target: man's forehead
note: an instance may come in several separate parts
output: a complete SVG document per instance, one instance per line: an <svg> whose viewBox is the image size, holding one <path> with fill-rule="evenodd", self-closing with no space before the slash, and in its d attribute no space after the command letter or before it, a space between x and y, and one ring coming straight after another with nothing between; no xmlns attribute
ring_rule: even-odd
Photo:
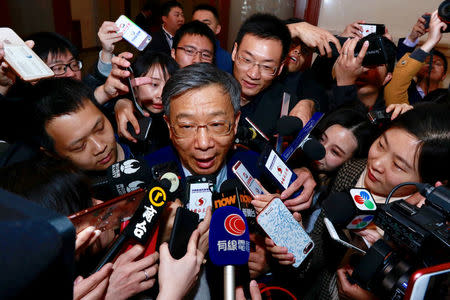
<svg viewBox="0 0 450 300"><path fill-rule="evenodd" d="M179 44L179 46L190 46L198 48L202 48L208 50L212 50L214 46L208 38L208 37L203 35L186 33L181 38ZM198 39L203 39L208 42L206 46L202 41ZM201 43L203 47L200 47L199 43ZM204 48L207 46L209 48Z"/></svg>
<svg viewBox="0 0 450 300"><path fill-rule="evenodd" d="M56 53L49 53L47 58L47 62L50 63L63 63L68 62L74 59L73 55L71 54L69 50L66 50L62 52L61 51Z"/></svg>
<svg viewBox="0 0 450 300"><path fill-rule="evenodd" d="M280 40L269 38L263 38L250 33L246 33L243 37L238 47L238 51L245 51L253 55L257 55L261 49L268 47L271 50L265 52L267 59L277 61L281 60L282 50L282 44Z"/></svg>
<svg viewBox="0 0 450 300"><path fill-rule="evenodd" d="M207 10L198 10L194 13L193 17L198 20L202 21L203 20L217 21L217 20L213 13Z"/></svg>

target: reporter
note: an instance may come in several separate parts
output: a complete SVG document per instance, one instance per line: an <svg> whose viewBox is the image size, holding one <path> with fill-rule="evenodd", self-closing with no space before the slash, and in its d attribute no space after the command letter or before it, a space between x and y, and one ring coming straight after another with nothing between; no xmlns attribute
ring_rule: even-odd
<svg viewBox="0 0 450 300"><path fill-rule="evenodd" d="M127 99L120 99L115 106L115 114L119 135L132 142L130 145L134 153L144 155L159 149L169 144L169 133L163 117L163 107L161 97L163 88L166 82L170 77L178 68L177 63L169 56L161 53L146 51L135 60L133 68L136 81L141 81L142 78L147 80L135 89L138 102L145 110L152 119L152 123L150 128L149 137L145 142L139 142L128 132L127 123L131 123L136 133L138 133L145 128L140 128L137 120L134 114L134 107L131 101Z"/></svg>

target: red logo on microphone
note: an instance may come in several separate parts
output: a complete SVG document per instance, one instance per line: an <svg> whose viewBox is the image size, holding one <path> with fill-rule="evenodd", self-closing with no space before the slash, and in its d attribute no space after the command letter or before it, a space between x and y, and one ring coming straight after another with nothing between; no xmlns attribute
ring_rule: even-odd
<svg viewBox="0 0 450 300"><path fill-rule="evenodd" d="M236 214L231 214L225 219L224 224L225 230L230 234L236 236L240 236L244 234L246 229L246 227L245 223L243 219L240 215Z"/></svg>
<svg viewBox="0 0 450 300"><path fill-rule="evenodd" d="M203 198L199 198L197 201L197 205L200 206L202 206L204 203L205 202Z"/></svg>

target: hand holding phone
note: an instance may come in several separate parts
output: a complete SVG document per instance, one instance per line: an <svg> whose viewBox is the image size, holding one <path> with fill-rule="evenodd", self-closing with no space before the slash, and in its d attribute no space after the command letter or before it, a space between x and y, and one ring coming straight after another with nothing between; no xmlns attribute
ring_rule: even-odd
<svg viewBox="0 0 450 300"><path fill-rule="evenodd" d="M309 236L297 221L279 198L275 198L265 207L257 217L257 222L264 230L277 246L287 247L289 253L294 254L295 261L293 265L295 267L299 266L314 247L314 243Z"/></svg>
<svg viewBox="0 0 450 300"><path fill-rule="evenodd" d="M4 59L15 73L24 81L34 81L45 78L53 77L54 75L53 71L41 59L33 50L29 48L21 38L11 29L3 26L0 30L0 40L3 44L4 54Z"/></svg>

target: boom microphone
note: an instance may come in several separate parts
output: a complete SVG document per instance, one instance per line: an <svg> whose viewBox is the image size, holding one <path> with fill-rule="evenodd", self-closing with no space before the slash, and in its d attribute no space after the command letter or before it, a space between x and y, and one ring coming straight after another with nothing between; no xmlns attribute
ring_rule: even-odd
<svg viewBox="0 0 450 300"><path fill-rule="evenodd" d="M361 188L353 188L348 192L340 192L331 194L322 204L325 214L330 221L335 225L349 229L362 229L368 226L374 219L376 212L376 205L371 194L368 190Z"/></svg>
<svg viewBox="0 0 450 300"><path fill-rule="evenodd" d="M152 179L151 171L146 161L138 159L128 159L116 163L112 165L106 170L107 174L103 177L95 179L91 186L92 186L94 197L100 199L112 199L141 188L145 189Z"/></svg>
<svg viewBox="0 0 450 300"><path fill-rule="evenodd" d="M148 189L148 194L141 202L138 208L123 231L115 241L106 254L102 259L94 271L98 271L107 263L114 260L127 241L132 241L140 244L145 245L150 237L167 201L171 201L173 199L168 199L171 194L169 193L172 184L170 180L166 179L162 179L160 182L154 181Z"/></svg>
<svg viewBox="0 0 450 300"><path fill-rule="evenodd" d="M209 235L209 253L212 263L218 266L224 266L224 300L235 299L235 265L239 265L246 264L249 259L250 249L249 232L245 217L238 208L230 206L226 206L218 209L214 212L211 219Z"/></svg>

